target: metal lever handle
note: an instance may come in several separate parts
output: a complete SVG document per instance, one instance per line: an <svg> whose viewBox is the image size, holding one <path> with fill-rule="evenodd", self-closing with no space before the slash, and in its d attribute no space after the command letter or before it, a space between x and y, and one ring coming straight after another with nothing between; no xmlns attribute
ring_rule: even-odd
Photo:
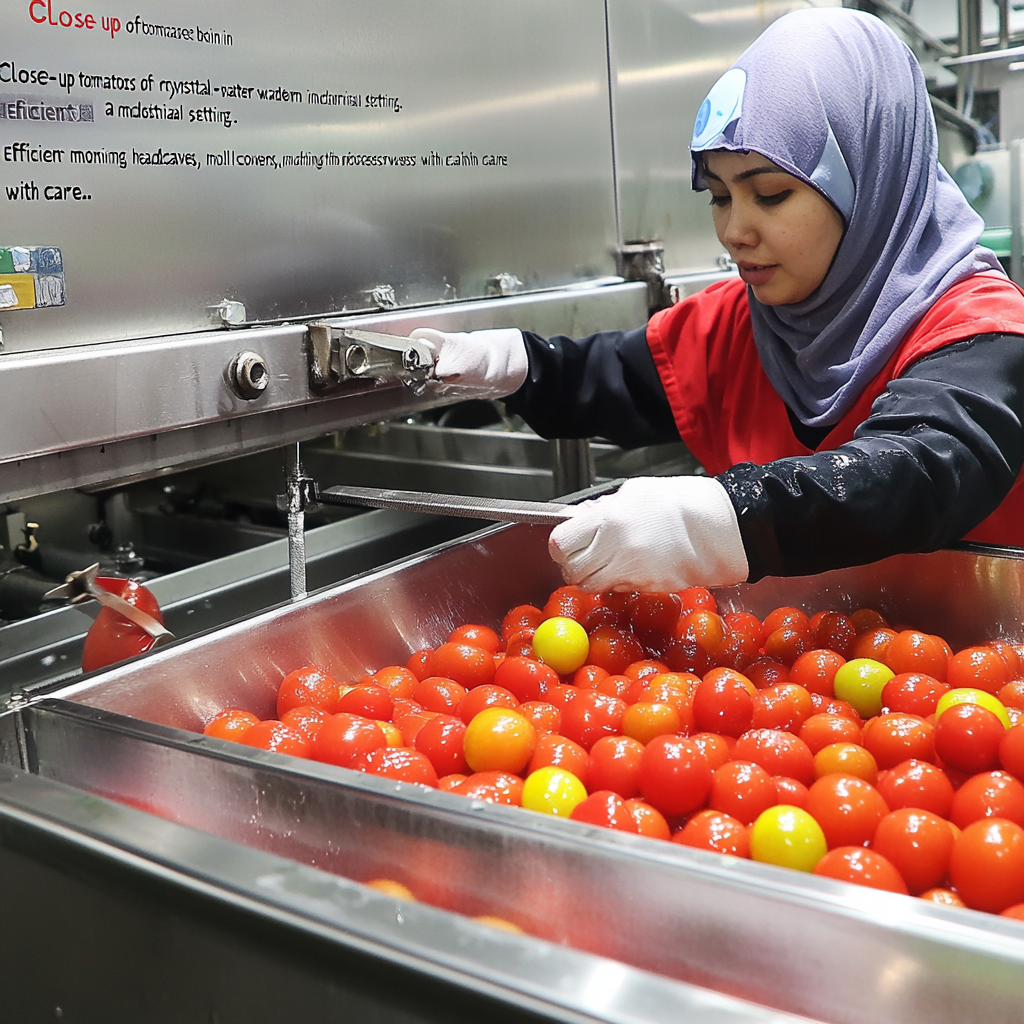
<svg viewBox="0 0 1024 1024"><path fill-rule="evenodd" d="M342 505L356 505L506 522L553 526L573 516L574 507L561 503L503 499L378 488L347 486L336 486L317 492L315 500L325 504Z"/></svg>
<svg viewBox="0 0 1024 1024"><path fill-rule="evenodd" d="M175 639L174 635L152 616L118 596L97 585L95 580L99 567L98 562L81 571L73 572L66 577L65 584L53 589L44 595L45 599L68 599L73 603L79 603L90 598L115 611L136 625L155 640L154 646L169 642Z"/></svg>

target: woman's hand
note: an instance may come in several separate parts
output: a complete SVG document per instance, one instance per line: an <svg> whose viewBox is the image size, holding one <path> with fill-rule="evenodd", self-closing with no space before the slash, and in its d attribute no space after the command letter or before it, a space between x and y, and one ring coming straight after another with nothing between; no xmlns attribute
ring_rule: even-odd
<svg viewBox="0 0 1024 1024"><path fill-rule="evenodd" d="M519 329L497 329L477 331L469 333L446 333L428 328L420 328L412 332L411 337L427 343L435 352L435 376L444 390L481 398L502 398L520 389L525 380L529 369L525 342Z"/></svg>
<svg viewBox="0 0 1024 1024"><path fill-rule="evenodd" d="M616 493L579 504L575 516L553 529L548 543L551 556L561 567L565 580L591 591L620 590L674 591L693 586L726 586L745 581L749 570L734 508L723 486L713 478L688 476L628 479Z"/></svg>

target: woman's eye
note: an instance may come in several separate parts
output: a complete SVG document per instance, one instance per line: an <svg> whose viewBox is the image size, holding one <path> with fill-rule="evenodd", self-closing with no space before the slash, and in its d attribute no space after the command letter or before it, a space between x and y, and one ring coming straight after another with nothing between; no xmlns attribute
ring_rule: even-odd
<svg viewBox="0 0 1024 1024"><path fill-rule="evenodd" d="M714 207L721 207L727 205L730 201L731 197L727 194L722 196L712 194L710 201L710 204Z"/></svg>
<svg viewBox="0 0 1024 1024"><path fill-rule="evenodd" d="M778 193L770 195L757 195L757 201L759 205L769 207L776 206L780 204L792 194L792 190L785 190Z"/></svg>

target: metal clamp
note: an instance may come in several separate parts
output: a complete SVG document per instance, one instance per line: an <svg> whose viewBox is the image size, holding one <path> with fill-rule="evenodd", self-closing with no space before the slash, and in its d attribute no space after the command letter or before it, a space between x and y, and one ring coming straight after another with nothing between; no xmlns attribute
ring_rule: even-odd
<svg viewBox="0 0 1024 1024"><path fill-rule="evenodd" d="M347 382L371 379L377 384L399 382L410 385L423 383L433 375L434 355L430 346L419 340L344 327L327 323L314 323L309 326L310 348L310 384L313 389L323 391Z"/></svg>

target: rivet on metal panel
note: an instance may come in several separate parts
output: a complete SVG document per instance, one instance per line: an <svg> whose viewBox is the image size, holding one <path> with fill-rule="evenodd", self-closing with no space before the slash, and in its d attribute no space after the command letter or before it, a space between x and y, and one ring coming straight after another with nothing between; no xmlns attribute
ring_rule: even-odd
<svg viewBox="0 0 1024 1024"><path fill-rule="evenodd" d="M220 319L225 325L234 326L243 324L246 319L246 309L243 303L225 298L218 304L206 308L217 312Z"/></svg>
<svg viewBox="0 0 1024 1024"><path fill-rule="evenodd" d="M520 291L524 285L515 274L504 272L492 276L487 279L486 285L487 295L502 297L514 294Z"/></svg>
<svg viewBox="0 0 1024 1024"><path fill-rule="evenodd" d="M243 351L237 355L228 368L228 382L234 392L244 400L251 401L260 397L267 388L270 376L268 365L262 356L252 351Z"/></svg>
<svg viewBox="0 0 1024 1024"><path fill-rule="evenodd" d="M374 305L382 309L394 309L397 305L397 300L394 287L390 285L379 285L369 290L369 294Z"/></svg>

